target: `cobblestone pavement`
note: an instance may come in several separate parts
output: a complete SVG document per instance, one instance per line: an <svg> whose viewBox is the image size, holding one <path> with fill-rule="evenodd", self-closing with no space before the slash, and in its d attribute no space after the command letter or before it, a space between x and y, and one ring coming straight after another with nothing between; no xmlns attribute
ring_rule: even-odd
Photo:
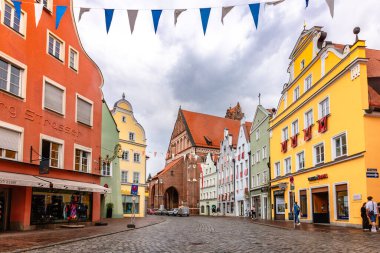
<svg viewBox="0 0 380 253"><path fill-rule="evenodd" d="M292 230L270 227L254 223L248 219L232 218L198 217L168 217L166 221L156 225L103 237L81 241L33 251L29 252L55 252L59 253L68 252L180 252L216 252L221 253L234 252L305 252L309 253L318 252L368 252L380 252L380 233L351 233L341 232L337 233L325 232L307 232L300 230Z"/></svg>

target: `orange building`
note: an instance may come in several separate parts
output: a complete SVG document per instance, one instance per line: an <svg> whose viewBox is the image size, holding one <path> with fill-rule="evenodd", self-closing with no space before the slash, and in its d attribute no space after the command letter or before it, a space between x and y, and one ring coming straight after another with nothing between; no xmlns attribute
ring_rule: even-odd
<svg viewBox="0 0 380 253"><path fill-rule="evenodd" d="M37 28L35 21L35 11L33 2L22 2L22 18L18 19L12 1L6 0L1 2L0 11L0 161L0 232L9 229L23 230L30 229L40 224L64 222L68 220L95 221L100 220L100 195L108 190L100 185L100 162L102 102L101 87L103 83L103 77L97 65L91 60L82 47L75 24L71 1L57 0L45 0L41 18ZM59 28L55 29L56 10L55 5L70 5L61 20Z"/></svg>

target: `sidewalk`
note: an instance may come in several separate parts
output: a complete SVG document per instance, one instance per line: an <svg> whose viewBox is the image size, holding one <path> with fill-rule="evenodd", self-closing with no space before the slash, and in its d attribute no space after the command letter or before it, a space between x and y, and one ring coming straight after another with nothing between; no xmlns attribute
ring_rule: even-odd
<svg viewBox="0 0 380 253"><path fill-rule="evenodd" d="M328 224L327 225L308 223L302 223L301 219L301 224L297 226L294 228L294 221L289 221L267 220L252 220L252 222L257 224L274 227L284 229L292 230L296 229L297 230L307 231L318 232L339 233L363 233L363 229L354 228L350 227L336 226Z"/></svg>
<svg viewBox="0 0 380 253"><path fill-rule="evenodd" d="M126 227L129 222L130 224L130 218L122 218L120 219L101 219L109 225L105 226L87 226L83 228L62 228L38 230L16 232L0 233L0 252L24 252L22 250L42 248L51 245L82 240L89 238L98 237L125 231L132 230ZM145 218L136 218L135 221L136 229L160 223L166 220L164 217L152 216L148 216Z"/></svg>

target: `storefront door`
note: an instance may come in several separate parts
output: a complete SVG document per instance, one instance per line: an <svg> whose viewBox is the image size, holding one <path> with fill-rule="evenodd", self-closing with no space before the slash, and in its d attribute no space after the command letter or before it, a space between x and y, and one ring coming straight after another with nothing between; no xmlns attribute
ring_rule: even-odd
<svg viewBox="0 0 380 253"><path fill-rule="evenodd" d="M312 200L313 206L312 204L313 210L313 222L316 223L330 223L329 210L329 205L328 190L327 186L322 188L312 189Z"/></svg>
<svg viewBox="0 0 380 253"><path fill-rule="evenodd" d="M284 191L275 191L274 194L274 205L275 219L278 220L285 220L285 206L284 195Z"/></svg>
<svg viewBox="0 0 380 253"><path fill-rule="evenodd" d="M9 210L8 212L9 204L8 190L1 190L0 188L0 232L3 232L7 230L8 228L9 214L8 216Z"/></svg>
<svg viewBox="0 0 380 253"><path fill-rule="evenodd" d="M254 199L255 208L257 217L258 218L260 219L261 217L261 203L260 196L255 196Z"/></svg>

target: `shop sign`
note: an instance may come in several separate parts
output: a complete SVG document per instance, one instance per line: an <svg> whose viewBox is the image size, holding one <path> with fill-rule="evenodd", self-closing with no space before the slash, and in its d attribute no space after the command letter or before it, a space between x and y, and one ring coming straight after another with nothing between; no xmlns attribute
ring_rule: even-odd
<svg viewBox="0 0 380 253"><path fill-rule="evenodd" d="M0 178L0 184L13 185L18 185L16 180L15 180Z"/></svg>
<svg viewBox="0 0 380 253"><path fill-rule="evenodd" d="M131 194L136 196L138 193L138 185L136 184L132 184L131 189Z"/></svg>
<svg viewBox="0 0 380 253"><path fill-rule="evenodd" d="M366 177L369 178L379 178L379 173L377 172L366 172Z"/></svg>
<svg viewBox="0 0 380 253"><path fill-rule="evenodd" d="M280 190L278 191L274 191L274 193L272 194L277 195L284 195L284 190Z"/></svg>
<svg viewBox="0 0 380 253"><path fill-rule="evenodd" d="M377 172L377 168L367 168L367 172Z"/></svg>
<svg viewBox="0 0 380 253"><path fill-rule="evenodd" d="M308 181L316 181L321 179L325 179L328 178L328 174L321 174L323 175L318 175L311 177L308 178Z"/></svg>
<svg viewBox="0 0 380 253"><path fill-rule="evenodd" d="M278 185L281 190L285 190L286 189L286 185L288 184L285 183L281 183Z"/></svg>
<svg viewBox="0 0 380 253"><path fill-rule="evenodd" d="M362 200L362 195L360 194L354 194L353 196L353 200Z"/></svg>

